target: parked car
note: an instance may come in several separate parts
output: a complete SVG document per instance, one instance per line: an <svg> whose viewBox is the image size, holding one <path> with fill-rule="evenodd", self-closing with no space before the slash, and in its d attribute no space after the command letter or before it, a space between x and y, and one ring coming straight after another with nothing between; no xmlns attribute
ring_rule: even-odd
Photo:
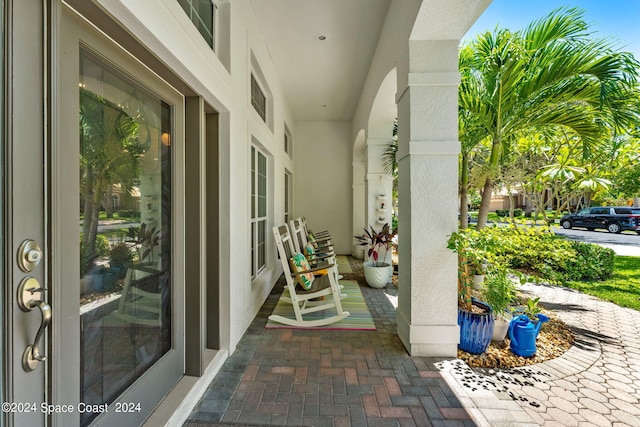
<svg viewBox="0 0 640 427"><path fill-rule="evenodd" d="M568 214L563 216L560 221L561 226L566 229L570 229L574 227L582 227L588 230L601 229L606 229L612 233L619 233L624 230L629 230L634 231L640 234L640 207L589 207L581 210L574 214Z"/></svg>

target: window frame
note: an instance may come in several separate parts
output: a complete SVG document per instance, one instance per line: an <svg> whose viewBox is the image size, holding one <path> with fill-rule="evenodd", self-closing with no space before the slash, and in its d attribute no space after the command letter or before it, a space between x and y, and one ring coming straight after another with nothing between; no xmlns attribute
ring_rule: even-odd
<svg viewBox="0 0 640 427"><path fill-rule="evenodd" d="M194 5L194 0L178 0L179 4L188 17L191 22L210 48L217 54L218 33L217 35L218 23L218 15L217 11L218 7L216 0L208 0L211 4L211 32L206 31L207 35L203 34L203 31L206 25L198 10ZM202 31L200 25L198 23L202 24ZM187 5L189 10L186 9ZM208 39L210 36L211 40Z"/></svg>
<svg viewBox="0 0 640 427"><path fill-rule="evenodd" d="M264 91L258 78L257 79L255 75L252 71L250 81L251 81L250 88L251 103L258 116L261 117L264 122L267 123L267 98ZM260 95L261 99L256 99L256 95ZM259 105L262 102L263 106ZM253 92L255 88L256 92Z"/></svg>
<svg viewBox="0 0 640 427"><path fill-rule="evenodd" d="M293 198L293 174L286 169L285 168L284 177L284 215L285 223L289 223L292 212Z"/></svg>
<svg viewBox="0 0 640 427"><path fill-rule="evenodd" d="M250 195L251 199L250 206L251 212L250 217L251 239L250 252L251 250L251 276L253 280L258 277L266 267L267 263L267 254L266 250L267 236L268 212L269 193L268 188L269 181L268 170L268 156L264 151L254 144L251 144L251 161L250 174L251 188ZM264 185L260 186L260 180L261 172L260 168L261 164L260 159L264 159ZM264 210L262 213L260 202L261 196L264 200ZM262 255L262 263L260 263L260 255ZM259 193L263 188L264 194ZM262 224L262 230L259 228Z"/></svg>
<svg viewBox="0 0 640 427"><path fill-rule="evenodd" d="M293 156L293 139L290 131L287 125L285 123L284 128L284 151L292 160Z"/></svg>

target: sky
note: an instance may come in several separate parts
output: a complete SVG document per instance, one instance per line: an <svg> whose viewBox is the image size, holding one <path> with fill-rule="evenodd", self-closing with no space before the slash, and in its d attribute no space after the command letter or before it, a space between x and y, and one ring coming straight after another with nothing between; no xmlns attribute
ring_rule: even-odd
<svg viewBox="0 0 640 427"><path fill-rule="evenodd" d="M620 50L630 52L640 61L640 0L498 0L494 0L472 27L462 40L465 41L477 34L488 30L492 31L497 26L516 30L526 27L529 23L546 15L553 10L561 6L578 7L585 10L585 19L597 38L610 38L618 44Z"/></svg>

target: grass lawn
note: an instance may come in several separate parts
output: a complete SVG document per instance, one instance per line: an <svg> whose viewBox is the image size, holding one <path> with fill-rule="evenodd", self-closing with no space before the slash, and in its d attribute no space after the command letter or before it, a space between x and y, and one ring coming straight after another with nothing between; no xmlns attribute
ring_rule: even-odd
<svg viewBox="0 0 640 427"><path fill-rule="evenodd" d="M569 282L567 286L597 297L604 300L609 301L621 306L635 309L640 311L640 257L622 256L616 256L615 261L614 274L610 279L600 282Z"/></svg>

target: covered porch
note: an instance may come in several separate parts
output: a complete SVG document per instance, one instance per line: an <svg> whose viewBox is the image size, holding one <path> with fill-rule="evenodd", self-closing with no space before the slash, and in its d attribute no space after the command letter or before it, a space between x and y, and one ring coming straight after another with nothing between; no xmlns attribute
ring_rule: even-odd
<svg viewBox="0 0 640 427"><path fill-rule="evenodd" d="M458 337L456 292L457 258L446 246L447 237L457 229L458 157L460 146L458 139L458 49L461 38L490 2L486 0L447 2L431 0L416 2L378 0L364 3L321 2L251 2L284 95L294 117L293 154L293 216L305 215L312 228L331 230L335 249L338 254L357 253L352 236L371 226L378 229L392 221L392 178L385 170L382 155L392 138L394 122L398 122L399 208L399 250L401 262L396 329L401 341L411 356L455 356ZM295 22L289 26L280 25L280 16L292 16Z"/></svg>

